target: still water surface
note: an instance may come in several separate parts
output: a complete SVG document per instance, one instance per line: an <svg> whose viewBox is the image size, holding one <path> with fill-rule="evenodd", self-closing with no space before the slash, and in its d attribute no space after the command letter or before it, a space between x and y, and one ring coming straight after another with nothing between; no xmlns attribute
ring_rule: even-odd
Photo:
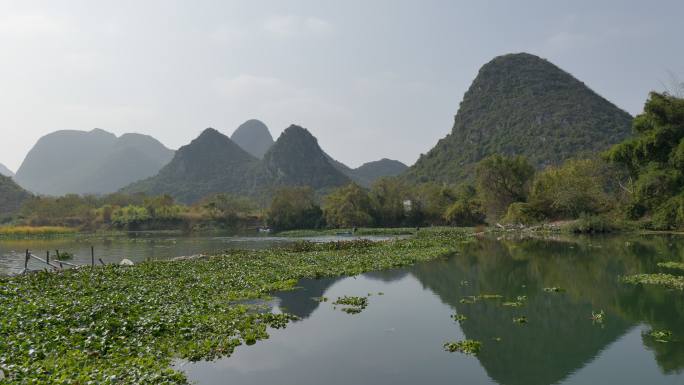
<svg viewBox="0 0 684 385"><path fill-rule="evenodd" d="M684 238L660 236L549 240L501 241L486 239L465 245L460 253L444 259L400 270L371 273L356 277L300 281L301 289L278 294L272 303L273 311L288 311L302 318L284 329L270 331L271 337L252 346L240 346L232 357L210 362L178 362L176 367L186 372L193 383L243 385L256 384L308 385L329 384L492 384L525 385L570 384L684 384L684 342L659 343L645 333L653 328L671 330L678 341L684 341L684 294L680 291L627 286L620 283L618 277L627 274L659 271L655 263L666 260L684 261ZM369 295L369 306L359 315L350 315L334 308L333 301L344 295ZM503 307L500 301L479 301L473 304L461 303L464 297L483 293L502 294L507 301L522 295L527 296L526 304L520 308ZM482 349L478 356L444 352L443 343L467 338L482 341ZM591 314L604 310L604 323L592 323ZM468 318L460 325L449 317L456 312ZM527 316L529 324L519 325L511 320L518 316ZM563 287L560 293L544 292L544 287ZM311 299L320 296L330 297L330 301L321 303Z"/></svg>

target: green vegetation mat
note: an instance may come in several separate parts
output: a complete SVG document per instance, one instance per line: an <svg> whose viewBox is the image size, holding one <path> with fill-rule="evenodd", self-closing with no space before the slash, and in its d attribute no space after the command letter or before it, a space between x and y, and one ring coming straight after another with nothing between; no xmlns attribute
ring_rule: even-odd
<svg viewBox="0 0 684 385"><path fill-rule="evenodd" d="M316 244L301 242L289 248L254 251L239 250L203 259L143 263L132 267L109 266L66 271L62 273L40 273L14 277L0 277L0 369L5 377L0 383L101 384L184 384L188 381L183 374L171 368L172 359L179 358L193 360L212 359L230 355L237 346L268 338L267 327L283 328L294 316L260 311L262 305L249 305L244 300L265 298L273 291L294 288L298 279L357 274L364 272L404 266L452 254L473 232L463 229L423 231L416 237L383 242L355 241Z"/></svg>

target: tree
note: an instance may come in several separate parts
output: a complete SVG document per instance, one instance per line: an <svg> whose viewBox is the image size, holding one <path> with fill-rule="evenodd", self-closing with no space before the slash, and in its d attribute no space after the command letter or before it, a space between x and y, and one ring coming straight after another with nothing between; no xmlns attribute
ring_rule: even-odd
<svg viewBox="0 0 684 385"><path fill-rule="evenodd" d="M433 182L429 182L418 185L414 188L414 198L412 203L411 222L416 225L427 224L435 225L444 224L444 214L448 207L454 203L457 199L456 194L449 186Z"/></svg>
<svg viewBox="0 0 684 385"><path fill-rule="evenodd" d="M316 201L313 189L309 187L283 187L276 191L269 209L267 219L268 225L279 230L298 229L317 228L321 226L323 222L322 211Z"/></svg>
<svg viewBox="0 0 684 385"><path fill-rule="evenodd" d="M214 195L202 201L201 206L206 210L212 219L225 225L231 226L237 224L240 218L248 215L257 209L257 203L248 198L226 193Z"/></svg>
<svg viewBox="0 0 684 385"><path fill-rule="evenodd" d="M407 216L407 211L404 205L404 202L413 198L412 188L399 178L381 178L374 183L371 189L370 195L375 215L375 221L377 225L386 227L399 226L405 223Z"/></svg>
<svg viewBox="0 0 684 385"><path fill-rule="evenodd" d="M368 192L356 184L352 183L349 185L336 189L324 198L323 210L326 222L329 226L338 227L347 227L368 226L373 223L373 207Z"/></svg>
<svg viewBox="0 0 684 385"><path fill-rule="evenodd" d="M682 172L684 164L684 99L673 96L666 93L662 94L653 92L645 104L644 112L635 118L633 126L636 136L611 148L605 155L608 160L627 168L633 181L627 189L631 194L631 199L625 211L634 219L651 214L654 228L670 229L684 226L684 176Z"/></svg>
<svg viewBox="0 0 684 385"><path fill-rule="evenodd" d="M486 217L476 196L476 190L471 184L462 184L456 191L456 201L449 206L444 213L444 218L449 224L459 226L472 226L485 223Z"/></svg>
<svg viewBox="0 0 684 385"><path fill-rule="evenodd" d="M598 159L570 159L560 166L550 166L536 175L532 184L529 199L531 207L547 218L554 219L571 219L578 218L581 213L596 214L606 211L610 207L612 191L610 191L610 180L614 170L605 162Z"/></svg>
<svg viewBox="0 0 684 385"><path fill-rule="evenodd" d="M488 216L493 219L498 219L505 213L508 206L514 202L526 202L531 179L534 174L534 169L524 156L508 157L500 155L492 155L479 162L476 169L477 190L484 208Z"/></svg>

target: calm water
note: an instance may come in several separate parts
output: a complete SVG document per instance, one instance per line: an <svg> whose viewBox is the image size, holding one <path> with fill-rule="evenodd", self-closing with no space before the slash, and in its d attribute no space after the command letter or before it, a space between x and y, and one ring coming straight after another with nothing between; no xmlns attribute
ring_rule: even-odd
<svg viewBox="0 0 684 385"><path fill-rule="evenodd" d="M55 258L56 251L73 253L74 259L68 261L77 264L91 264L91 246L94 247L96 264L100 258L106 263L119 263L124 257L136 262L148 260L167 259L182 256L188 256L204 253L210 254L233 248L258 249L283 245L293 241L293 239L267 236L186 236L157 233L130 233L132 234L108 237L98 236L82 236L41 240L0 240L0 274L20 273L24 266L25 250L29 249L32 254L44 259L48 250L51 254L51 260ZM319 242L356 238L351 236L321 236L302 239ZM44 269L47 265L31 258L28 269ZM369 237L362 238L375 239L387 239L387 237Z"/></svg>
<svg viewBox="0 0 684 385"><path fill-rule="evenodd" d="M300 290L278 294L273 304L273 311L289 311L303 318L284 329L270 331L271 338L251 346L240 346L232 357L212 362L178 363L194 383L243 385L252 384L312 385L325 384L501 384L520 385L573 384L684 384L684 342L659 343L644 334L652 328L671 330L676 338L684 341L684 293L652 288L647 289L623 285L618 280L619 275L657 271L656 263L665 260L684 260L684 238L643 236L635 238L593 238L558 241L510 241L482 240L466 245L460 253L449 258L406 269L338 279L302 281ZM349 315L333 308L332 301L343 295L364 295L371 294L368 307L359 315ZM522 294L528 297L527 304L519 308L502 307L498 301L481 301L474 304L460 303L463 297L480 293L501 294L510 300ZM442 351L442 343L465 338L482 341L482 349L477 357ZM591 313L605 311L604 324L592 324ZM455 312L469 317L460 325L449 318ZM511 319L523 315L530 321L525 325L514 324ZM546 293L543 287L563 287L563 293ZM323 295L330 297L329 303L319 303L310 298Z"/></svg>

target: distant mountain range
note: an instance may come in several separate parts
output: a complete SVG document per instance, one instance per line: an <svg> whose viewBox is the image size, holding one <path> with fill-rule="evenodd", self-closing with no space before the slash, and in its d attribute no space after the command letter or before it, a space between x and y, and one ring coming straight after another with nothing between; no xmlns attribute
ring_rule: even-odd
<svg viewBox="0 0 684 385"><path fill-rule="evenodd" d="M630 136L632 117L590 89L585 84L546 60L530 54L520 53L497 57L483 66L461 102L451 133L439 141L436 146L420 158L404 175L411 181L435 181L453 183L473 177L476 162L492 154L524 155L538 168L559 163L566 159L585 153L596 153Z"/></svg>
<svg viewBox="0 0 684 385"><path fill-rule="evenodd" d="M152 137L139 134L125 134L120 137L99 128L88 132L70 130L58 131L42 137L30 151L15 176L16 182L26 189L35 193L49 195L63 195L68 193L87 194L100 194L113 192L130 183L156 174L173 156L174 152Z"/></svg>
<svg viewBox="0 0 684 385"><path fill-rule="evenodd" d="M264 155L274 143L274 140L267 126L262 122L255 119L251 119L240 125L234 132L230 138L243 149L255 157L262 159Z"/></svg>
<svg viewBox="0 0 684 385"><path fill-rule="evenodd" d="M2 164L0 164L0 175L4 176L13 177L14 175L14 173L5 166Z"/></svg>
<svg viewBox="0 0 684 385"><path fill-rule="evenodd" d="M368 162L355 169L352 169L342 163L335 160L332 157L328 156L328 158L335 167L354 181L361 186L369 188L378 179L384 177L393 177L401 174L409 168L402 162L385 158L377 161Z"/></svg>
<svg viewBox="0 0 684 385"><path fill-rule="evenodd" d="M19 209L25 200L31 197L32 195L15 183L11 177L0 175L0 221L16 213Z"/></svg>

